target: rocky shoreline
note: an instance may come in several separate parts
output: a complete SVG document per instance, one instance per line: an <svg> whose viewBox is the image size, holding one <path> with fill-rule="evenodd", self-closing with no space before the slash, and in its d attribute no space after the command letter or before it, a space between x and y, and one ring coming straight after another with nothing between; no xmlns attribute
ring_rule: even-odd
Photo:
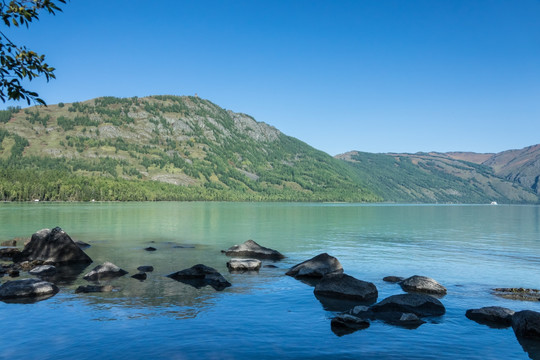
<svg viewBox="0 0 540 360"><path fill-rule="evenodd" d="M415 275L410 277L388 276L381 280L398 285L404 293L397 293L379 301L377 286L371 282L358 279L346 274L338 259L324 252L291 267L284 274L314 286L313 293L321 302L351 304L346 311L339 312L330 321L331 330L340 337L370 327L374 321L414 330L426 322L438 323L446 312L443 301L449 290L435 280L426 276ZM91 245L74 241L60 228L38 230L24 245L22 250L17 246L22 240L9 240L0 244L0 259L11 260L10 264L0 265L0 277L8 276L13 279L0 283L0 302L32 303L48 299L62 290L58 280L68 276L85 279L90 284L80 286L75 290L75 294L122 291L113 285L100 283L127 275L127 271L110 262L104 262L82 276L82 272L93 260L83 251ZM516 311L498 306L488 306L476 309L470 309L464 314L468 319L495 329L512 327L517 339L524 349L533 358L539 356L535 349L540 348L540 313L530 310ZM257 273L262 268L277 267L273 264L285 258L280 252L260 245L251 239L241 244L235 245L221 252L231 258L226 264L230 273ZM218 291L222 291L234 285L215 269L204 264L197 264L189 268L177 271L166 276L172 279L197 288L209 286ZM519 288L494 288L492 294L506 299L532 301L540 301L540 290ZM148 273L154 270L152 265L142 265L137 268L138 272L130 277L145 282ZM14 279L27 272L30 278ZM263 261L273 262L263 266Z"/></svg>

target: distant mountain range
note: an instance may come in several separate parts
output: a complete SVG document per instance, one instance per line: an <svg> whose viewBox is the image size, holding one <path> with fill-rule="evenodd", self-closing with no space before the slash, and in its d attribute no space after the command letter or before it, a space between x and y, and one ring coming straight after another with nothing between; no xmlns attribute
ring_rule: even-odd
<svg viewBox="0 0 540 360"><path fill-rule="evenodd" d="M453 153L373 154L353 151L335 158L246 115L223 109L207 100L196 97L152 96L143 98L122 98L104 97L81 102L0 111L0 200L10 201L45 200L73 201L106 200L196 200L258 201L326 201L444 203L539 203L540 145L496 154Z"/></svg>

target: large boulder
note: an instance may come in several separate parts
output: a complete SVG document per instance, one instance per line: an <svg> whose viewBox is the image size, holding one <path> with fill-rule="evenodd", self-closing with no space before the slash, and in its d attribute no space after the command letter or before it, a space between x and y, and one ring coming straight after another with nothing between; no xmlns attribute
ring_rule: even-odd
<svg viewBox="0 0 540 360"><path fill-rule="evenodd" d="M250 258L263 259L280 260L286 257L279 252L275 250L268 248L262 246L252 240L248 240L242 244L235 245L224 251L223 251L227 256L234 257L246 257Z"/></svg>
<svg viewBox="0 0 540 360"><path fill-rule="evenodd" d="M535 311L527 310L523 310L515 313L512 318L512 327L516 336L520 338L540 340L540 313Z"/></svg>
<svg viewBox="0 0 540 360"><path fill-rule="evenodd" d="M4 300L6 299L29 298L37 298L51 296L58 293L59 289L57 286L49 282L44 281L40 279L31 278L29 279L9 281L0 286L0 299Z"/></svg>
<svg viewBox="0 0 540 360"><path fill-rule="evenodd" d="M57 264L84 263L91 263L92 259L87 255L80 248L59 226L51 230L47 229L41 230L32 235L30 242L26 245L21 253L14 257L14 261L19 262L25 261L40 260L46 262L51 262Z"/></svg>
<svg viewBox="0 0 540 360"><path fill-rule="evenodd" d="M348 275L341 273L326 274L315 287L314 292L317 295L337 298L357 300L361 302L372 303L376 301L378 296L378 292L376 287L373 283L360 280Z"/></svg>
<svg viewBox="0 0 540 360"><path fill-rule="evenodd" d="M515 312L513 310L503 307L493 306L491 307L485 307L477 309L470 309L466 311L466 317L481 324L496 328L503 328L508 327L512 325L512 318Z"/></svg>
<svg viewBox="0 0 540 360"><path fill-rule="evenodd" d="M411 313L419 317L442 316L446 311L444 305L437 299L432 296L423 294L400 294L391 296L372 306L371 310L375 312L388 312Z"/></svg>
<svg viewBox="0 0 540 360"><path fill-rule="evenodd" d="M297 277L313 277L320 278L328 274L336 273L337 274L343 273L343 268L339 261L334 257L326 253L322 253L308 260L298 264L294 266L286 272L286 275Z"/></svg>
<svg viewBox="0 0 540 360"><path fill-rule="evenodd" d="M106 262L101 265L96 266L94 269L85 275L84 275L83 279L90 281L96 281L112 279L118 277L120 277L128 273L128 272L122 269L114 264L110 262Z"/></svg>
<svg viewBox="0 0 540 360"><path fill-rule="evenodd" d="M227 268L232 272L258 271L260 269L261 265L262 264L260 260L254 259L232 259L227 262Z"/></svg>
<svg viewBox="0 0 540 360"><path fill-rule="evenodd" d="M226 280L218 271L213 268L200 264L198 264L190 268L186 269L167 275L169 277L180 282L190 285L196 288L201 288L208 285L219 291L231 286L231 283Z"/></svg>
<svg viewBox="0 0 540 360"><path fill-rule="evenodd" d="M447 293L447 289L435 280L431 278L425 276L421 276L415 275L404 280L400 282L400 285L404 291L409 292L425 293L428 294L444 295Z"/></svg>

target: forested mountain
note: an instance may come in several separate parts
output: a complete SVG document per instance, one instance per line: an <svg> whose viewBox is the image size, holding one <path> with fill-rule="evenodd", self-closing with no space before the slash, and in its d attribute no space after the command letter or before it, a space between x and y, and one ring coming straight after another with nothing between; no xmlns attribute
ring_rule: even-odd
<svg viewBox="0 0 540 360"><path fill-rule="evenodd" d="M332 201L377 201L381 199L365 187L350 166L264 123L258 122L248 115L225 110L210 102L196 97L153 96L144 98L123 98L103 97L79 103L53 105L0 111L0 200L132 200L237 200Z"/></svg>
<svg viewBox="0 0 540 360"><path fill-rule="evenodd" d="M457 153L448 154L440 153L393 154L374 154L353 151L336 157L350 163L356 170L358 175L367 186L386 201L392 202L435 203L489 203L493 201L500 203L539 203L539 198L534 192L518 183L510 181L498 175L499 170L485 164L490 164L490 159L494 159L492 154ZM475 160L481 163L475 163L471 160Z"/></svg>

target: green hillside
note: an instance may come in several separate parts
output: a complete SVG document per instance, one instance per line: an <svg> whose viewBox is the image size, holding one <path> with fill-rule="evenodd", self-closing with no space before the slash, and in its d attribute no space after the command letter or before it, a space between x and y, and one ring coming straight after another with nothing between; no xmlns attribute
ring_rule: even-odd
<svg viewBox="0 0 540 360"><path fill-rule="evenodd" d="M500 203L538 203L539 199L532 191L519 185L506 180L496 175L491 167L452 158L446 154L434 153L400 154L374 154L354 151L336 157L345 161L353 167L363 182L378 195L388 202L409 203L489 203L493 201Z"/></svg>
<svg viewBox="0 0 540 360"><path fill-rule="evenodd" d="M284 135L278 130L247 115L225 110L210 102L196 97L153 96L144 98L123 98L103 97L79 103L53 105L0 111L0 201L24 201L35 199L55 201L124 200L222 200L257 201L376 201L382 199L364 186L353 169L345 163L311 147L297 139Z"/></svg>

